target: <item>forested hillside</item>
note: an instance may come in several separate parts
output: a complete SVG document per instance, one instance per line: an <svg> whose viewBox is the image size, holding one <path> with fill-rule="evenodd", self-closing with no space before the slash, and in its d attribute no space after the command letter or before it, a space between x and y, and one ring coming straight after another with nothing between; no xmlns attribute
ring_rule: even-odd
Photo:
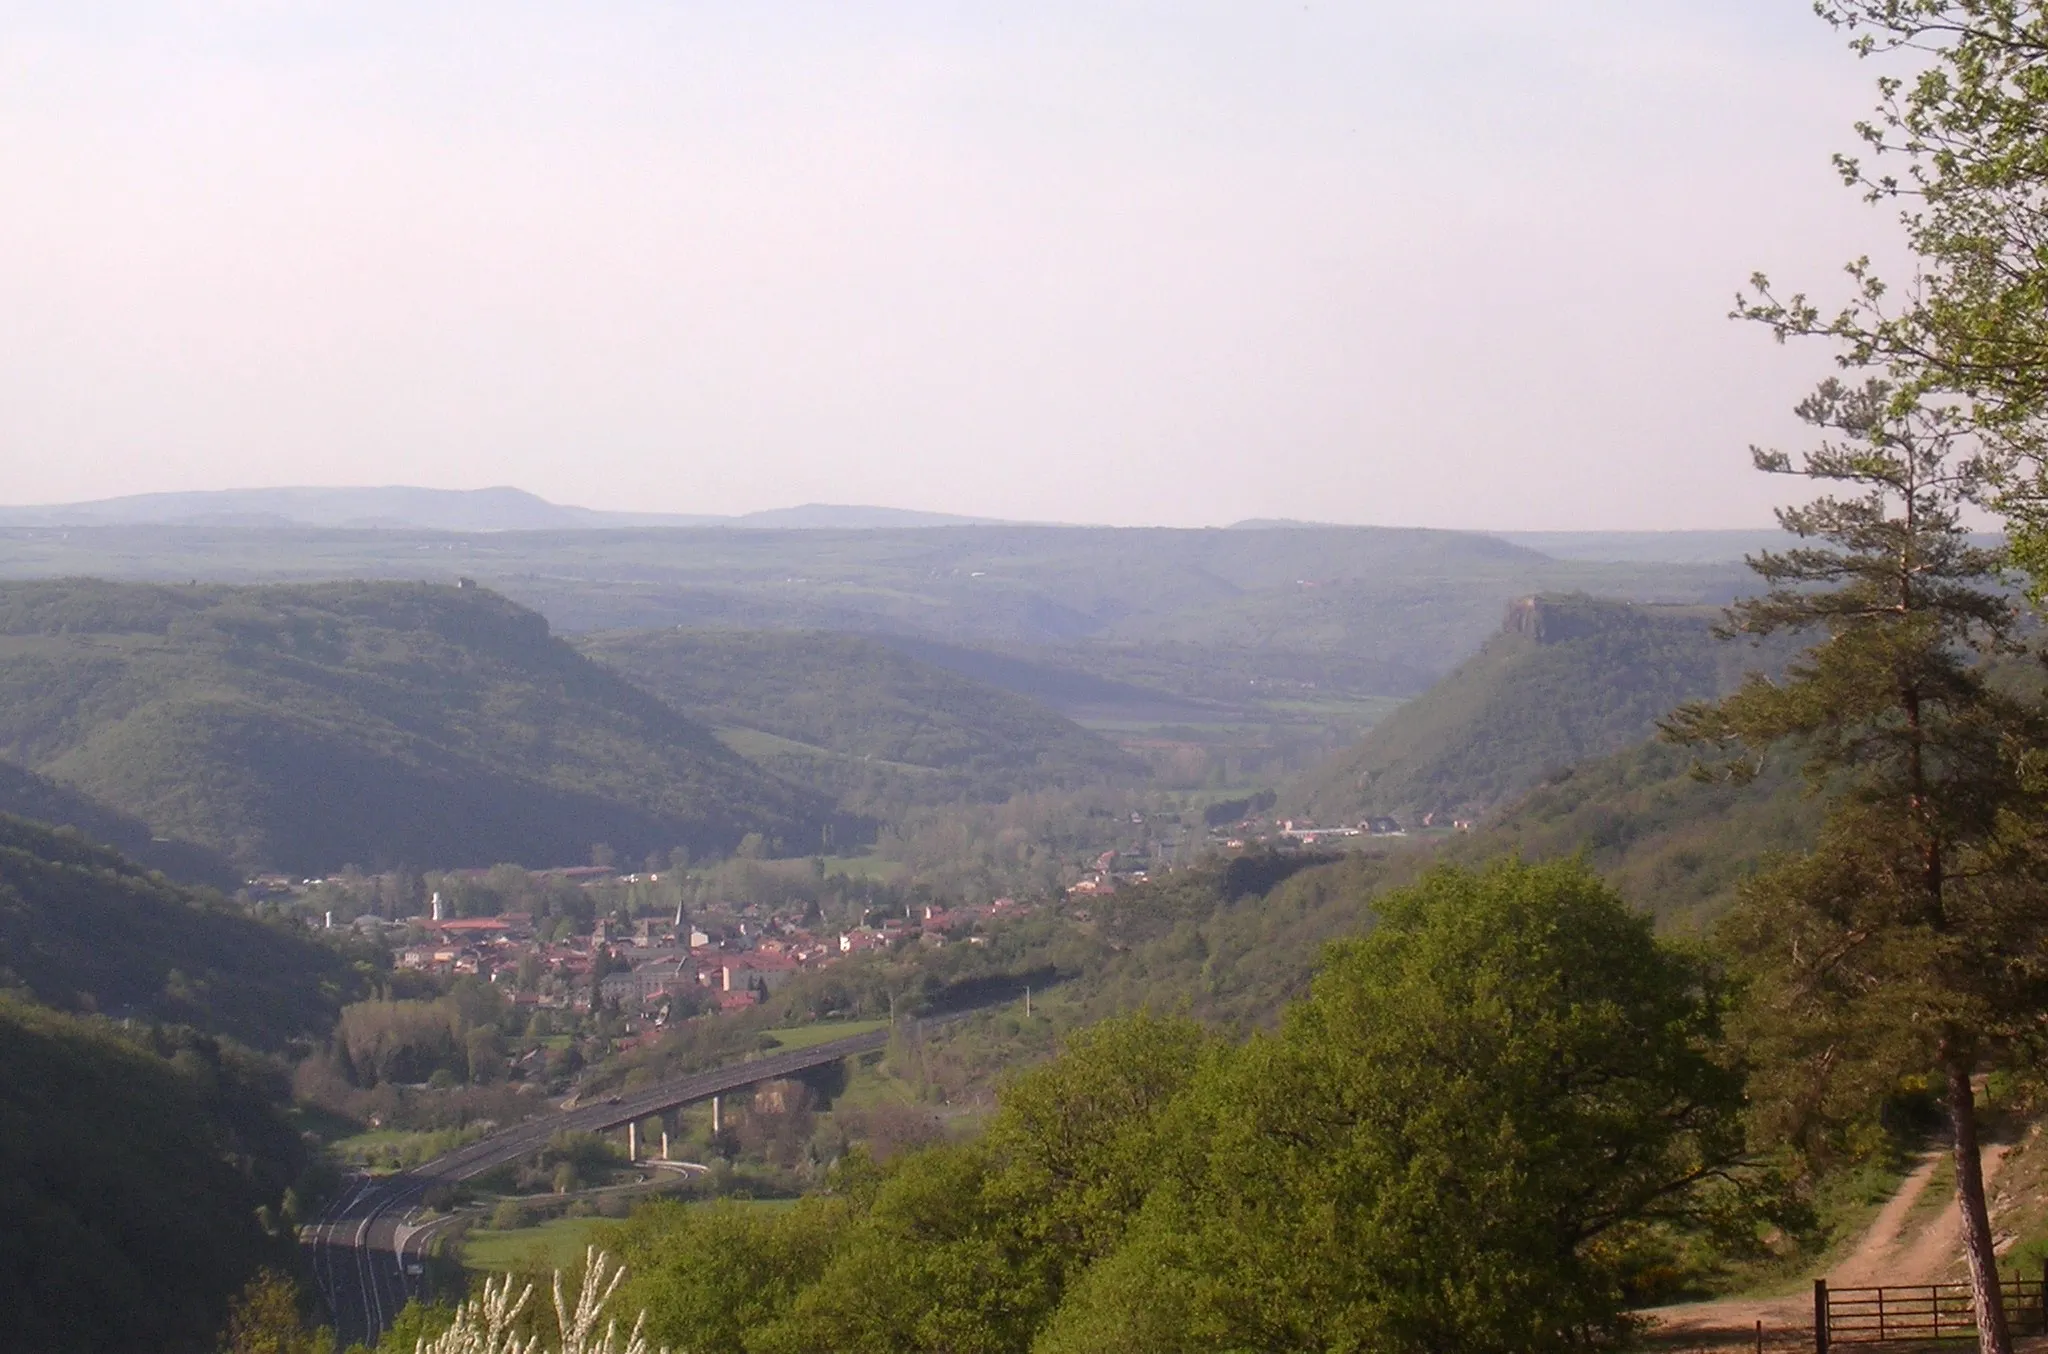
<svg viewBox="0 0 2048 1354"><path fill-rule="evenodd" d="M22 989L50 1006L188 1024L260 1047L279 1048L296 1036L324 1034L350 989L353 974L338 953L306 938L304 932L260 922L217 896L180 887L72 834L0 814L0 988Z"/></svg>
<svg viewBox="0 0 2048 1354"><path fill-rule="evenodd" d="M1262 1026L1305 990L1325 944L1373 926L1375 900L1385 889L1410 882L1436 861L1479 864L1507 857L1539 862L1580 856L1627 901L1667 931L1703 932L1733 904L1738 886L1774 855L1809 849L1825 809L1786 759L1775 759L1747 786L1694 778L1691 752L1654 740L1567 769L1469 832L1444 840L1421 839L1335 857L1302 851L1219 858L1089 903L1094 932L1109 946L1063 994L1084 1019L1180 1003L1205 1022L1241 1029Z"/></svg>
<svg viewBox="0 0 2048 1354"><path fill-rule="evenodd" d="M806 848L820 839L823 799L752 767L703 728L552 636L543 618L482 589L381 582L269 587L157 586L74 580L0 585L0 753L147 822L155 834L190 839L244 864L311 873L358 865L577 862L601 842L630 857L675 847L726 848L750 831Z"/></svg>
<svg viewBox="0 0 2048 1354"><path fill-rule="evenodd" d="M1142 774L1143 766L1110 743L1038 703L918 660L873 639L852 635L799 631L668 630L595 633L577 640L580 650L612 666L681 711L716 727L736 750L795 779L833 788L852 812L871 812L906 803L944 803L965 798L999 800L1025 790L1075 786Z"/></svg>
<svg viewBox="0 0 2048 1354"><path fill-rule="evenodd" d="M1655 740L1569 768L1448 849L1451 859L1474 860L1512 854L1536 861L1580 854L1632 904L1652 914L1665 929L1694 930L1709 925L1733 904L1736 887L1772 855L1810 849L1825 811L1825 801L1811 793L1790 757L1768 759L1755 781L1746 785L1696 779L1692 753Z"/></svg>
<svg viewBox="0 0 2048 1354"><path fill-rule="evenodd" d="M113 849L141 865L160 870L182 882L233 891L243 881L240 873L220 853L186 842L154 836L146 822L93 800L88 796L12 763L0 760L0 812L50 825L74 829L88 840Z"/></svg>
<svg viewBox="0 0 2048 1354"><path fill-rule="evenodd" d="M295 1250L288 1191L305 1167L304 1147L271 1105L284 1091L283 1076L261 1062L190 1031L121 1031L106 1022L67 1016L0 995L0 1254L0 1345L55 1354L77 1351L212 1351L231 1294L263 1266L289 1267Z"/></svg>
<svg viewBox="0 0 2048 1354"><path fill-rule="evenodd" d="M1763 648L1718 640L1711 630L1720 613L1710 608L1646 606L1580 596L1525 598L1510 607L1504 625L1482 650L1446 678L1369 730L1357 746L1305 777L1290 795L1295 805L1325 822L1353 821L1365 815L1479 812L1508 802L1575 764L1640 742L1680 702L1727 692L1747 670L1767 670L1782 663L1790 645Z"/></svg>
<svg viewBox="0 0 2048 1354"><path fill-rule="evenodd" d="M1207 531L968 524L860 530L736 530L725 527L482 531L144 524L127 526L0 527L0 574L17 577L98 576L175 582L269 583L356 577L454 580L465 575L546 616L558 632L666 628L830 631L878 636L920 659L1029 697L1126 741L1150 737L1177 786L1284 782L1354 743L1393 702L1415 696L1482 646L1509 601L1533 591L1580 591L1644 602L1722 604L1749 585L1740 564L1559 560L1482 533L1301 525Z"/></svg>

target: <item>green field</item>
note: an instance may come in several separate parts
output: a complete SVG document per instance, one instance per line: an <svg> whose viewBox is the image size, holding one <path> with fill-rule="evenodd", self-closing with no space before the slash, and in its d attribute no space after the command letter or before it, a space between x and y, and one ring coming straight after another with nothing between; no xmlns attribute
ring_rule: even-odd
<svg viewBox="0 0 2048 1354"><path fill-rule="evenodd" d="M339 1161L372 1166L404 1167L419 1163L453 1150L481 1136L483 1131L474 1128L467 1130L414 1131L389 1129L371 1130L335 1140L330 1145L330 1149Z"/></svg>
<svg viewBox="0 0 2048 1354"><path fill-rule="evenodd" d="M463 1244L464 1266L471 1271L503 1272L518 1269L566 1269L579 1264L601 1228L618 1220L601 1217L558 1218L533 1227L510 1230L475 1229L468 1233ZM726 1201L750 1209L778 1210L793 1207L793 1199L743 1199Z"/></svg>
<svg viewBox="0 0 2048 1354"><path fill-rule="evenodd" d="M469 1232L463 1243L464 1264L468 1269L499 1271L532 1268L569 1268L581 1260L596 1228L615 1221L603 1217L559 1218L537 1226L506 1231L480 1229Z"/></svg>
<svg viewBox="0 0 2048 1354"><path fill-rule="evenodd" d="M764 1037L774 1039L781 1050L794 1051L884 1028L889 1023L884 1019L862 1021L829 1022L764 1031Z"/></svg>

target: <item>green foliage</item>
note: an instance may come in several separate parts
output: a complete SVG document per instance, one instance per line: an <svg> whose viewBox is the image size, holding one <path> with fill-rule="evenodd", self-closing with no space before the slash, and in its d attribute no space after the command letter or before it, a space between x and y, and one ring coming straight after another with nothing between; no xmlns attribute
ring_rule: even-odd
<svg viewBox="0 0 2048 1354"><path fill-rule="evenodd" d="M378 1354L417 1354L422 1342L440 1337L453 1323L454 1315L450 1309L413 1300L406 1303L380 1337L376 1349Z"/></svg>
<svg viewBox="0 0 2048 1354"><path fill-rule="evenodd" d="M1311 774L1290 795L1324 822L1356 821L1365 815L1470 812L1512 801L1576 762L1620 751L1650 735L1674 704L1731 690L1746 667L1772 667L1781 653L1741 650L1715 641L1714 614L1702 608L1638 606L1584 597L1528 598L1509 609L1507 624L1477 656L1371 729L1357 747Z"/></svg>
<svg viewBox="0 0 2048 1354"><path fill-rule="evenodd" d="M1791 758L1770 757L1745 784L1697 777L1690 753L1653 740L1617 754L1578 765L1535 790L1494 819L1443 847L1447 859L1471 863L1506 855L1536 860L1582 855L1628 902L1650 914L1666 929L1702 931L1734 905L1737 889L1778 854L1805 850L1814 842L1824 810L1824 802L1810 793Z"/></svg>
<svg viewBox="0 0 2048 1354"><path fill-rule="evenodd" d="M1756 1083L1762 1127L1807 1144L1847 1103L1871 1114L1906 1074L1936 1065L1942 1075L1957 1168L1955 1189L1983 1349L2009 1350L1979 1156L1975 1078L1981 1064L2032 1035L2048 1007L2048 896L2039 751L2048 737L2039 708L2000 688L1989 660L2018 651L2002 553L1978 546L1963 527L1964 511L1989 496L1993 472L1949 404L1925 405L1877 380L1855 387L1829 379L1798 410L1823 440L1800 458L1758 450L1758 469L1803 478L1825 491L1810 503L1779 511L1780 522L1811 545L1751 560L1771 590L1730 610L1735 629L1758 634L1819 630L1823 636L1779 683L1756 678L1719 704L1688 706L1671 720L1672 738L1739 750L1725 770L1740 781L1770 749L1796 739L1810 780L1837 791L1815 852L1786 860L1750 885L1726 929L1748 979L1750 1048L1766 1071Z"/></svg>
<svg viewBox="0 0 2048 1354"><path fill-rule="evenodd" d="M1722 769L1739 782L1753 775L1753 760L1793 739L1810 780L1836 792L1815 852L1787 859L1748 887L1726 933L1747 962L1767 1062L1802 1064L1785 1089L1807 1118L1833 1098L1837 1080L1871 1110L1899 1077L1937 1057L1967 1078L1979 1058L2021 1036L2048 1004L2048 972L2027 960L2048 936L2048 912L2038 903L2040 791L2032 764L2045 737L2036 710L1999 686L1986 660L2012 651L2013 604L1999 586L2002 557L1973 543L1961 524L1961 509L1984 491L1982 462L1956 453L1954 423L1941 411L1900 411L1883 384L1849 388L1831 380L1800 408L1807 420L1837 437L1800 460L1759 452L1759 467L1854 491L1780 513L1789 528L1821 543L1753 562L1772 590L1733 609L1732 622L1744 631L1820 630L1821 638L1780 683L1755 680L1718 704L1688 706L1672 719L1671 737L1735 753Z"/></svg>
<svg viewBox="0 0 2048 1354"><path fill-rule="evenodd" d="M1110 1253L1119 1244L1172 1147L1162 1112L1191 1082L1204 1056L1211 1052L1211 1037L1194 1022L1139 1013L1075 1032L1057 1059L1021 1074L1002 1090L1001 1107L987 1129L989 1157L1000 1166L989 1185L1057 1294L1088 1264Z"/></svg>
<svg viewBox="0 0 2048 1354"><path fill-rule="evenodd" d="M798 1294L781 1317L749 1343L763 1354L786 1354L829 1349L850 1354L919 1351L989 1354L1025 1348L1048 1296L1041 1279L1009 1243L1012 1217L989 1188L992 1164L983 1150L972 1147L939 1147L901 1158L857 1224L850 1226L822 1275Z"/></svg>
<svg viewBox="0 0 2048 1354"><path fill-rule="evenodd" d="M2039 590L2048 579L2048 448L2048 254L2041 249L2039 225L2048 177L2048 137L2041 132L2048 101L2048 15L2036 0L1823 0L1814 7L1864 58L1910 52L1915 74L1880 76L1876 113L1855 128L1868 156L1836 156L1843 181L1875 203L1904 202L1898 221L1912 258L1912 287L1890 288L1865 258L1849 265L1855 293L1830 315L1801 293L1781 300L1760 274L1739 312L1771 327L1778 336L1822 336L1839 348L1843 366L1881 372L1894 387L1897 412L1934 404L1979 438L2018 557Z"/></svg>
<svg viewBox="0 0 2048 1354"><path fill-rule="evenodd" d="M299 1142L269 1108L277 1088L262 1066L206 1040L167 1034L151 1047L140 1046L108 1027L0 997L0 1217L0 1310L7 1312L7 1344L43 1351L203 1350L223 1325L230 1297L263 1267L290 1265L295 1249L290 1233L265 1231L258 1209L275 1211L285 1187L301 1167Z"/></svg>
<svg viewBox="0 0 2048 1354"><path fill-rule="evenodd" d="M699 726L551 636L542 618L483 591L388 583L173 588L72 581L0 585L0 751L148 822L157 834L183 836L250 864L323 874L344 865L550 863L584 860L598 841L637 857L676 846L726 850L748 831L815 841L823 808L814 796L753 769Z"/></svg>
<svg viewBox="0 0 2048 1354"><path fill-rule="evenodd" d="M647 1334L654 1343L695 1350L737 1350L750 1347L764 1326L787 1310L797 1293L818 1279L848 1221L852 1205L845 1197L817 1196L784 1210L765 1211L729 1202L701 1205L659 1203L637 1210L631 1220L606 1233L605 1244L624 1264L629 1277L620 1297L626 1308L647 1311Z"/></svg>
<svg viewBox="0 0 2048 1354"><path fill-rule="evenodd" d="M450 995L432 1000L376 999L343 1007L334 1030L334 1046L352 1083L363 1088L385 1083L414 1084L427 1081L437 1072L445 1072L458 1081L487 1081L503 1056L495 1035L507 1009L501 995L487 985L469 982Z"/></svg>
<svg viewBox="0 0 2048 1354"><path fill-rule="evenodd" d="M1091 1272L1036 1347L1046 1350L1117 1349L1564 1350L1619 1334L1630 1238L1653 1217L1690 1223L1740 1154L1739 1078L1712 1058L1719 1006L1704 968L1652 939L1648 925L1578 865L1502 865L1478 875L1446 869L1380 900L1381 924L1366 938L1335 947L1309 999L1290 1013L1285 1030L1216 1065L1182 1106L1181 1150L1149 1197L1124 1247Z"/></svg>
<svg viewBox="0 0 2048 1354"><path fill-rule="evenodd" d="M155 838L146 823L18 766L0 760L0 813L54 826L68 828L92 842L118 852L147 869L160 870L179 882L231 891L242 883L242 874L215 852L184 842Z"/></svg>
<svg viewBox="0 0 2048 1354"><path fill-rule="evenodd" d="M1021 790L1074 786L1140 773L1143 765L1105 740L1031 700L917 660L873 638L801 631L668 630L595 634L578 641L582 651L607 663L687 714L728 732L750 730L779 741L727 737L754 758L803 780L834 787L850 810L869 813L904 801L930 803L970 798L1002 800Z"/></svg>
<svg viewBox="0 0 2048 1354"><path fill-rule="evenodd" d="M268 1048L326 1030L354 978L340 956L292 929L253 920L212 893L185 889L73 834L0 815L0 984L22 987L54 1007L140 1014L145 1018L198 1025Z"/></svg>
<svg viewBox="0 0 2048 1354"><path fill-rule="evenodd" d="M898 1160L870 1190L851 1180L846 1193L866 1207L846 1224L826 1266L748 1346L762 1351L1023 1350L1058 1302L1071 1278L1118 1243L1167 1149L1159 1134L1160 1114L1188 1083L1207 1039L1187 1022L1139 1017L1095 1027L1075 1037L1057 1062L1032 1070L1010 1086L984 1140L969 1146L940 1146Z"/></svg>
<svg viewBox="0 0 2048 1354"><path fill-rule="evenodd" d="M903 1155L878 1169L857 1155L841 1162L829 1191L779 1215L666 1206L641 1212L618 1236L652 1335L684 1347L768 1352L1328 1349L1513 1351L1580 1348L1619 1333L1637 1262L1652 1234L1751 1223L1756 1211L1741 1185L1740 1077L1713 1058L1721 1001L1711 973L1694 957L1655 942L1648 924L1577 864L1439 872L1382 900L1383 923L1368 936L1341 944L1282 1032L1233 1048L1186 1020L1137 1015L1075 1033L1060 1056L1013 1079L981 1138ZM1289 878L1276 893L1340 870L1333 864Z"/></svg>
<svg viewBox="0 0 2048 1354"><path fill-rule="evenodd" d="M300 1310L305 1305L298 1285L280 1271L267 1269L249 1281L232 1303L223 1342L223 1354L332 1354L334 1342L333 1330L312 1328Z"/></svg>
<svg viewBox="0 0 2048 1354"><path fill-rule="evenodd" d="M912 809L882 829L875 851L884 858L907 866L917 879L946 894L977 900L1001 896L1042 897L1054 895L1074 879L1075 863L1130 844L1129 814L1149 804L1139 793L1102 787L1067 793L1044 791L1021 794L1001 804L970 803Z"/></svg>

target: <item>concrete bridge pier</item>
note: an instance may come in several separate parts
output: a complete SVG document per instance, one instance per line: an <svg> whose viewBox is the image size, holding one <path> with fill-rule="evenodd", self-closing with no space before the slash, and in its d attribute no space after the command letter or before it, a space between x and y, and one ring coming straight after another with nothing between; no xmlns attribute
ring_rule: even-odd
<svg viewBox="0 0 2048 1354"><path fill-rule="evenodd" d="M712 1132L715 1137L721 1130L721 1096L715 1095L711 1098L712 1118Z"/></svg>
<svg viewBox="0 0 2048 1354"><path fill-rule="evenodd" d="M627 1152L629 1164L639 1159L638 1136L638 1121L632 1121L627 1124Z"/></svg>

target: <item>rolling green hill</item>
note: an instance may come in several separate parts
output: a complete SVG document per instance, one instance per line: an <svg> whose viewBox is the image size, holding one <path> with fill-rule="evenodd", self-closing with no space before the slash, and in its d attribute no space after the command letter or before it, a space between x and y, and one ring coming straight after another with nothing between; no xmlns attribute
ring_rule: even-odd
<svg viewBox="0 0 2048 1354"><path fill-rule="evenodd" d="M7 1347L50 1351L211 1350L231 1295L263 1267L290 1268L295 1258L289 1187L307 1184L307 1150L277 1107L290 1096L286 1065L246 1046L281 1051L298 1037L324 1035L353 989L355 973L343 957L292 928L257 921L211 892L186 889L72 833L0 814L0 1218L0 1301Z"/></svg>
<svg viewBox="0 0 2048 1354"><path fill-rule="evenodd" d="M1327 943L1371 928L1377 896L1412 880L1438 860L1476 865L1506 855L1536 861L1580 855L1666 932L1702 932L1733 903L1738 886L1772 855L1810 846L1824 802L1808 794L1791 758L1775 758L1748 787L1694 780L1689 751L1649 741L1571 768L1468 834L1387 841L1380 848L1348 852L1336 860L1301 851L1213 859L1088 903L1097 951L1067 961L1077 976L1046 998L1048 1015L1064 1026L1134 1009L1184 1009L1199 1019L1239 1030L1267 1025L1306 988Z"/></svg>
<svg viewBox="0 0 2048 1354"><path fill-rule="evenodd" d="M1535 861L1580 853L1633 904L1652 914L1666 929L1693 930L1711 923L1733 902L1737 886L1771 854L1806 850L1818 832L1825 801L1809 793L1794 758L1778 754L1766 760L1757 780L1745 786L1694 779L1690 751L1653 741L1572 767L1446 849L1453 859L1478 860L1511 853Z"/></svg>
<svg viewBox="0 0 2048 1354"><path fill-rule="evenodd" d="M1024 790L1076 786L1142 774L1143 766L1106 740L1031 700L912 658L877 640L854 635L799 631L668 630L594 633L577 640L580 650L615 668L674 707L721 730L735 747L775 770L840 791L846 807L864 813L891 802L935 803L967 798L1000 800Z"/></svg>
<svg viewBox="0 0 2048 1354"><path fill-rule="evenodd" d="M339 954L290 929L258 921L213 894L181 887L73 834L0 814L0 988L24 990L51 1007L132 1015L227 1034L255 1047L280 1048L296 1036L325 1034L349 991L353 974Z"/></svg>
<svg viewBox="0 0 2048 1354"><path fill-rule="evenodd" d="M69 827L90 841L115 850L147 868L160 870L180 882L232 891L242 883L241 874L220 854L187 842L155 837L145 822L98 802L85 795L11 763L0 761L0 813L59 827Z"/></svg>
<svg viewBox="0 0 2048 1354"><path fill-rule="evenodd" d="M188 1032L121 1032L106 1022L69 1017L0 994L0 1218L0 1300L6 1348L57 1354L149 1350L175 1353L213 1350L232 1294L262 1267L290 1268L296 1245L280 1210L287 1188L303 1168L304 1149L271 1104L275 1078L263 1065Z"/></svg>
<svg viewBox="0 0 2048 1354"><path fill-rule="evenodd" d="M1746 670L1775 668L1790 651L1785 644L1767 650L1715 638L1710 629L1719 611L1702 607L1643 606L1579 596L1526 598L1510 606L1504 626L1475 657L1369 730L1357 746L1306 776L1287 798L1323 822L1351 821L1368 814L1414 815L1483 810L1510 802L1565 768L1639 743L1678 703L1727 691Z"/></svg>
<svg viewBox="0 0 2048 1354"><path fill-rule="evenodd" d="M242 588L63 581L0 584L0 753L148 823L154 834L199 842L243 864L315 874L343 866L557 864L583 860L601 842L631 858L683 844L697 851L727 848L751 830L806 846L817 840L827 807L819 795L766 774L734 754L705 729L552 636L543 618L481 588L359 582Z"/></svg>
<svg viewBox="0 0 2048 1354"><path fill-rule="evenodd" d="M0 526L0 576L45 577L86 574L160 581L283 582L352 577L452 580L465 575L546 616L559 632L664 628L824 630L884 637L922 659L1031 697L1096 730L1152 744L1140 754L1172 768L1176 782L1221 781L1241 790L1282 783L1355 742L1392 702L1414 696L1482 647L1509 601L1532 592L1583 592L1644 602L1721 605L1754 585L1739 561L1563 560L1482 533L1284 524L1231 530L1094 528L997 524L802 530L681 527L658 529L449 531L210 524Z"/></svg>

